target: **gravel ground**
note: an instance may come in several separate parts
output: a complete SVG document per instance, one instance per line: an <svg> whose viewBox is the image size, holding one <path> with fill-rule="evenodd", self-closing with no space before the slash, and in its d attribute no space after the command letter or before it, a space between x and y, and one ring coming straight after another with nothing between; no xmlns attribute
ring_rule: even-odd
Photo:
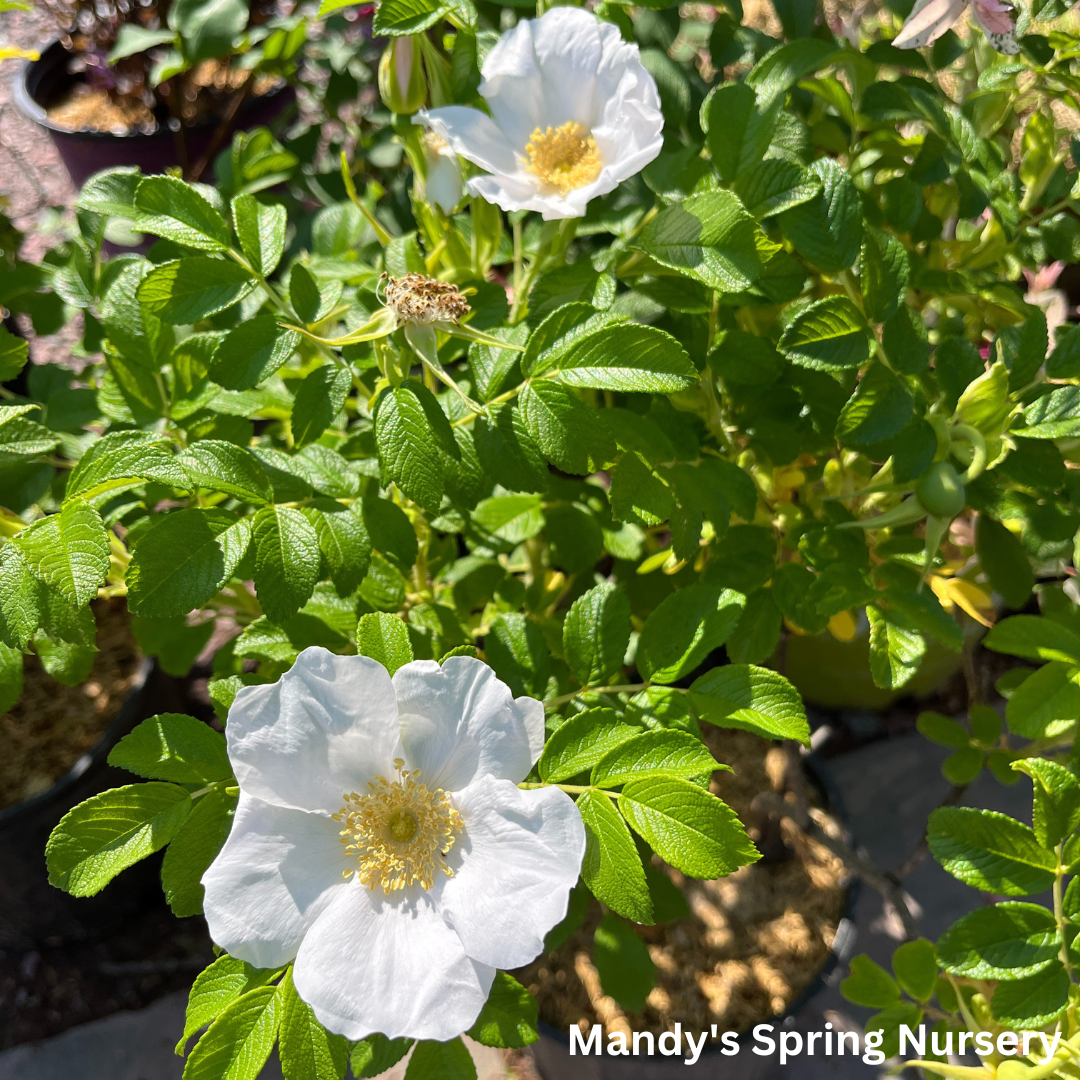
<svg viewBox="0 0 1080 1080"><path fill-rule="evenodd" d="M74 190L54 148L47 136L22 116L12 103L12 85L20 70L20 61L5 61L0 72L0 194L9 200L9 212L18 227L27 232L26 257L38 257L53 244L50 238L37 229L38 215L50 208L61 210L71 205ZM30 12L12 11L0 15L0 41L22 48L40 49L56 36L54 25L47 12L36 7Z"/></svg>

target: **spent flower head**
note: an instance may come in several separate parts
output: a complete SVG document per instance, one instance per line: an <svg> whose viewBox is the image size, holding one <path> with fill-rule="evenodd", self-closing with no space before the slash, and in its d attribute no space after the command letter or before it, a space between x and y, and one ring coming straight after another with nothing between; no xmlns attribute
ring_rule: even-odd
<svg viewBox="0 0 1080 1080"><path fill-rule="evenodd" d="M450 324L455 325L471 310L464 295L451 283L416 273L409 273L399 278L385 273L380 278L386 305L395 313L399 326L407 324L425 325Z"/></svg>

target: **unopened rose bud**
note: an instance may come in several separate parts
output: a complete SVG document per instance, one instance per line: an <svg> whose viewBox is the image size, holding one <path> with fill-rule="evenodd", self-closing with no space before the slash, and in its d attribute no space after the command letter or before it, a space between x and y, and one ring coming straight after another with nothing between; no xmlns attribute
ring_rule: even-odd
<svg viewBox="0 0 1080 1080"><path fill-rule="evenodd" d="M393 113L412 114L422 107L426 99L427 90L420 50L414 37L410 36L395 37L381 57L378 77L380 94L383 102Z"/></svg>

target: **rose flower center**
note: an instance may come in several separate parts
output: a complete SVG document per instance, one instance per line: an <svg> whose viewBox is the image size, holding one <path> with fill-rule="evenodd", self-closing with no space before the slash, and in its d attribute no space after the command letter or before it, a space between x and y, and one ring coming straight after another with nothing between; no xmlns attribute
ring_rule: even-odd
<svg viewBox="0 0 1080 1080"><path fill-rule="evenodd" d="M563 194L591 183L599 176L602 166L594 138L578 122L570 121L554 129L548 126L545 132L536 127L525 149L530 162L525 169L536 176L544 183L559 190Z"/></svg>
<svg viewBox="0 0 1080 1080"><path fill-rule="evenodd" d="M377 883L387 893L418 883L425 889L430 889L439 870L453 877L453 870L441 859L453 846L462 829L462 822L447 793L440 789L430 791L419 780L420 770L405 771L402 759L396 759L397 779L392 781L377 775L365 794L351 793L344 795L344 806L333 818L342 823L341 837L347 854L358 864L345 870L346 879L356 873L361 881L373 889Z"/></svg>

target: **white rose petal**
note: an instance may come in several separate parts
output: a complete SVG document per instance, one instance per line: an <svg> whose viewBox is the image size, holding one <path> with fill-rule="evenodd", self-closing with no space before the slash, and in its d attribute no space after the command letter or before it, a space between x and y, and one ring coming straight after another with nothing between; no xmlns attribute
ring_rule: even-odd
<svg viewBox="0 0 1080 1080"><path fill-rule="evenodd" d="M579 8L555 7L537 20L524 20L503 36L484 62L479 90L492 112L490 117L476 109L454 106L419 112L419 118L461 155L489 173L468 180L469 190L506 210L537 210L548 220L584 215L589 200L609 192L659 155L662 144L663 121L656 84L642 65L636 45L625 43L616 27Z"/></svg>
<svg viewBox="0 0 1080 1080"><path fill-rule="evenodd" d="M340 825L325 816L277 807L242 792L228 839L202 880L208 897L204 907L212 939L234 956L260 968L275 968L293 959L303 937L330 900L334 891L348 887L342 875Z"/></svg>
<svg viewBox="0 0 1080 1080"><path fill-rule="evenodd" d="M294 966L294 981L298 994L311 1005L321 1024L353 1041L378 1031L390 1038L405 1037L446 1041L472 1026L490 989L496 970L470 959L458 935L448 925L430 896L422 890L384 894L381 889L369 890L354 880L334 901L305 937Z"/></svg>
<svg viewBox="0 0 1080 1080"><path fill-rule="evenodd" d="M455 876L438 878L434 892L441 911L460 936L472 957L500 968L515 968L527 964L541 952L546 933L566 916L570 889L575 885L579 871L566 860L565 851L579 849L584 835L579 815L566 813L570 797L556 787L524 792L508 781L483 776L459 794L455 801L464 821L467 838L446 856Z"/></svg>
<svg viewBox="0 0 1080 1080"><path fill-rule="evenodd" d="M328 1029L355 1041L373 1033L444 1041L471 1027L486 999L496 969L521 966L540 953L545 935L563 916L584 855L585 837L580 816L570 797L558 789L522 790L516 786L535 762L543 743L543 705L529 698L515 698L487 665L467 657L411 662L390 676L375 660L309 648L276 684L242 690L231 709L225 734L241 794L231 835L204 877L204 908L213 939L229 952L259 967L276 967L295 959L293 976L298 992Z"/></svg>

